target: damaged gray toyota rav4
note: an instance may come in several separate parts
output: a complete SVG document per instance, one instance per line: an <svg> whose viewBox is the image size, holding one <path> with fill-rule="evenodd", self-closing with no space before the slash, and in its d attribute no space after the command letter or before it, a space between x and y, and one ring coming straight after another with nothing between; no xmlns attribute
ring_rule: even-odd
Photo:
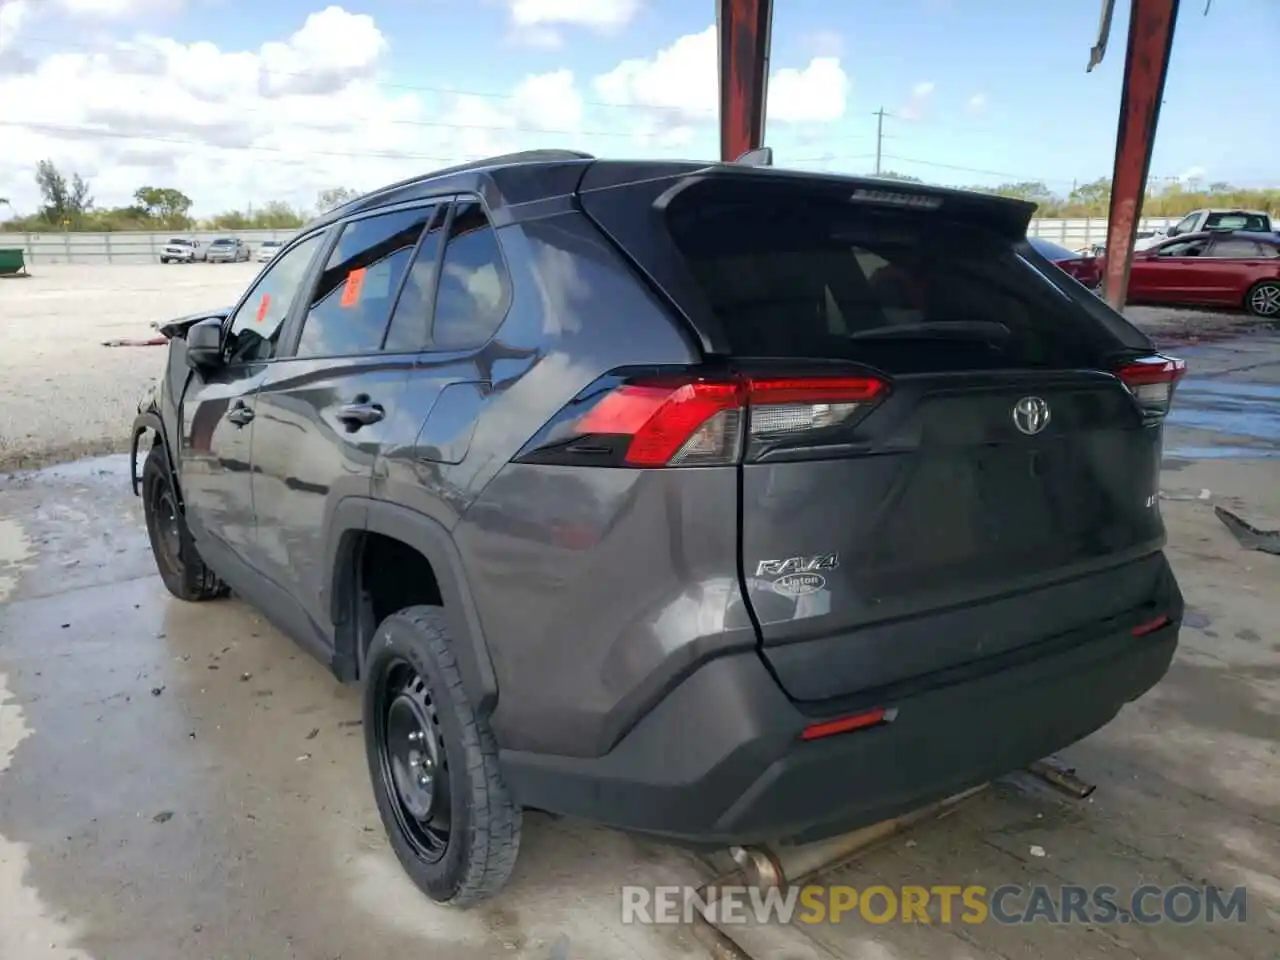
<svg viewBox="0 0 1280 960"><path fill-rule="evenodd" d="M235 592L348 681L361 681L369 775L390 843L413 880L435 901L464 905L498 891L516 861L522 809L534 808L698 845L815 839L904 812L1027 765L1099 729L1164 675L1175 651L1184 603L1165 556L1158 492L1163 422L1184 366L1025 243L1032 205L963 191L733 164L600 160L567 151L537 151L468 164L376 190L309 224L273 258L233 308L168 322L167 375L141 407L132 438L147 454L135 480L160 576L174 596L196 602Z"/></svg>

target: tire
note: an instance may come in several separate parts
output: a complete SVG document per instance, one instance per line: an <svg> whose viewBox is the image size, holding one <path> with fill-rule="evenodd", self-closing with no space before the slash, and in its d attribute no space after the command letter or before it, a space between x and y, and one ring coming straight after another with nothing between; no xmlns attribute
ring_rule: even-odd
<svg viewBox="0 0 1280 960"><path fill-rule="evenodd" d="M498 892L509 878L517 859L523 814L506 789L499 770L496 743L486 721L476 716L462 686L443 609L416 605L389 616L379 627L367 653L364 673L363 718L367 759L376 803L391 846L410 879L434 902L460 907L470 906Z"/></svg>
<svg viewBox="0 0 1280 960"><path fill-rule="evenodd" d="M1274 281L1268 280L1255 284L1248 292L1245 299L1245 306L1250 314L1267 319L1280 319L1280 281Z"/></svg>
<svg viewBox="0 0 1280 960"><path fill-rule="evenodd" d="M153 556L164 585L173 596L188 602L198 602L225 596L230 590L204 563L199 554L181 511L177 505L177 497L170 480L164 450L160 444L154 444L148 454L142 472L143 508Z"/></svg>
<svg viewBox="0 0 1280 960"><path fill-rule="evenodd" d="M167 264L170 262L169 258L165 257L161 257L160 259L160 263L163 264Z"/></svg>

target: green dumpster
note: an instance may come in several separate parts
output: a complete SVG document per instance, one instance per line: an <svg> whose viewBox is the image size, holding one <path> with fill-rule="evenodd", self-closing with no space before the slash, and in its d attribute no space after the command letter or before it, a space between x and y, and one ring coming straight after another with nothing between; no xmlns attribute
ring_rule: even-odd
<svg viewBox="0 0 1280 960"><path fill-rule="evenodd" d="M24 248L0 248L0 276L26 276Z"/></svg>

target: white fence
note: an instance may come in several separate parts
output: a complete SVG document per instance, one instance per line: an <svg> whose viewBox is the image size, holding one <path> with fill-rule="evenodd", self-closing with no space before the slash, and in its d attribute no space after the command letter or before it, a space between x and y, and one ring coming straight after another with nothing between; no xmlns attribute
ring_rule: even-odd
<svg viewBox="0 0 1280 960"><path fill-rule="evenodd" d="M205 244L220 236L235 236L247 242L254 254L262 240L287 240L297 231L290 229L182 233L135 232L131 231L91 233L63 232L33 233L14 233L0 232L0 248L23 247L27 264L78 263L113 264L158 262L160 250L171 237L195 238Z"/></svg>
<svg viewBox="0 0 1280 960"><path fill-rule="evenodd" d="M296 231L283 230L251 230L221 233L199 232L192 234L141 232L76 233L70 232L28 233L0 233L0 248L23 246L27 264L54 263L142 263L158 261L160 248L173 236L191 236L206 243L219 236L236 236L248 243L253 251L262 240L288 240ZM1073 250L1095 243L1105 243L1106 218L1088 219L1038 219L1032 221L1031 233ZM1176 223L1179 218L1144 218L1141 230L1164 229Z"/></svg>

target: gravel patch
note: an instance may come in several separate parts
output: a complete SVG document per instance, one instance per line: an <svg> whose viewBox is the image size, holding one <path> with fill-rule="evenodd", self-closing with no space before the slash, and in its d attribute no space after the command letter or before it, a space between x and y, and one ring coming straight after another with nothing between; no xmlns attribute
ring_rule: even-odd
<svg viewBox="0 0 1280 960"><path fill-rule="evenodd" d="M0 470L42 466L97 454L128 450L129 428L142 392L163 373L165 347L103 347L101 341L125 338L145 339L155 334L150 323L234 302L260 269L258 263L241 264L143 265L36 265L32 277L0 280Z"/></svg>
<svg viewBox="0 0 1280 960"><path fill-rule="evenodd" d="M127 450L129 426L143 391L162 374L164 347L103 347L101 341L122 338L144 339L154 334L151 323L234 302L261 269L257 263L216 265L37 265L32 278L0 280L0 470L37 467L87 456ZM1230 338L1256 327L1258 323L1245 315L1137 306L1126 313L1163 345Z"/></svg>

